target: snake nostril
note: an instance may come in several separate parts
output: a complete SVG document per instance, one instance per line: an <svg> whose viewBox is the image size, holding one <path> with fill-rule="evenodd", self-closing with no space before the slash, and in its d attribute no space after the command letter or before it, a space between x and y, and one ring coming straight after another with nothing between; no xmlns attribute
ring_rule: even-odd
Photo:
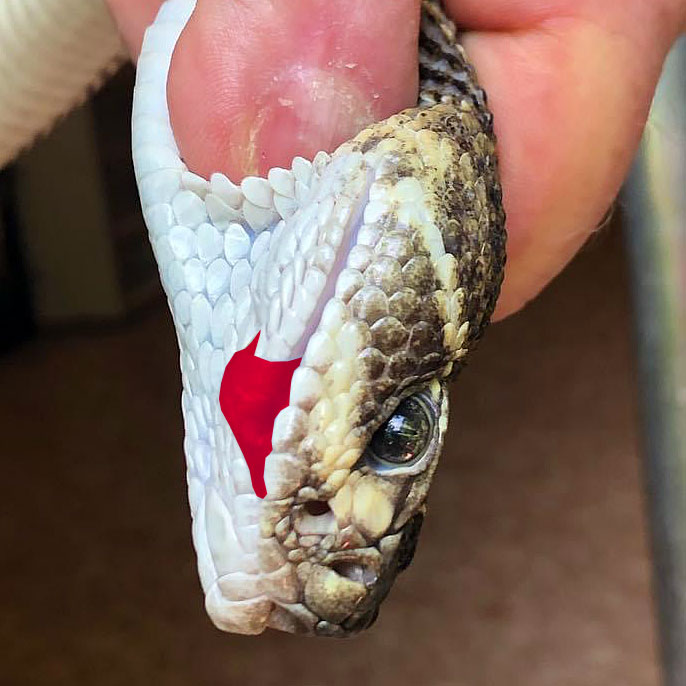
<svg viewBox="0 0 686 686"><path fill-rule="evenodd" d="M331 511L327 501L321 500L313 500L305 503L303 507L304 509L310 516L317 517L325 515Z"/></svg>
<svg viewBox="0 0 686 686"><path fill-rule="evenodd" d="M378 576L370 567L357 563L349 561L339 561L330 566L337 574L352 581L363 584L367 588L372 587L377 580Z"/></svg>

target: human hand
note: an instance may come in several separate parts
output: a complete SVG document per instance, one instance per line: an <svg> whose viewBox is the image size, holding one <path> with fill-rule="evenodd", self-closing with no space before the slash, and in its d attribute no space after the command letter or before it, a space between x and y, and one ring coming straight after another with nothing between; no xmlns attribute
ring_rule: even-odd
<svg viewBox="0 0 686 686"><path fill-rule="evenodd" d="M681 0L502 0L444 0L457 25L467 31L461 39L489 96L499 142L500 164L508 231L508 266L495 318L514 312L537 294L566 264L598 224L617 193L638 144L665 53L686 23L686 4ZM190 168L204 175L221 170L235 179L265 171L274 165L288 166L293 155L311 156L320 149L330 150L371 122L415 104L417 89L417 37L420 0L300 0L296 3L270 0L199 0L197 9L178 45L170 75L169 96L172 124L183 155ZM152 20L162 0L107 0L134 55L139 51L144 29Z"/></svg>

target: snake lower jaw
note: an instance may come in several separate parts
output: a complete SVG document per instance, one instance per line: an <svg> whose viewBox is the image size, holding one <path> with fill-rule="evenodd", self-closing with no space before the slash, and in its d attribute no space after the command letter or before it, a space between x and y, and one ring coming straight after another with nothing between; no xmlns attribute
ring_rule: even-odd
<svg viewBox="0 0 686 686"><path fill-rule="evenodd" d="M378 618L381 604L391 590L397 576L408 568L414 558L425 514L421 512L414 515L393 537L393 541L387 541L386 546L393 546L393 551L389 550L384 560L383 570L380 577L374 584L365 600L357 607L355 611L342 625L346 635L354 634L369 628ZM383 541L380 549L384 549Z"/></svg>
<svg viewBox="0 0 686 686"><path fill-rule="evenodd" d="M326 565L318 565L309 571L304 594L304 608L313 616L310 622L289 625L289 630L301 633L340 638L349 637L370 627L378 618L381 604L390 591L398 574L408 567L414 555L424 516L423 512L415 515L397 531L382 538L375 547L357 550L342 551L331 556Z"/></svg>

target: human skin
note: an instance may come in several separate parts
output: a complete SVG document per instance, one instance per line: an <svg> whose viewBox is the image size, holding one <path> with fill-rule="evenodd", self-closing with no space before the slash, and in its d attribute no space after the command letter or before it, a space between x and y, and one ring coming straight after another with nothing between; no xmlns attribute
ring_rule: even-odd
<svg viewBox="0 0 686 686"><path fill-rule="evenodd" d="M686 2L680 0L445 0L445 5L461 30L463 43L486 90L495 119L508 232L508 265L495 319L522 308L564 267L605 215L621 185L639 141L663 60L675 38L686 26ZM415 104L417 91L417 37L420 0L202 0L181 39L173 61L168 90L172 123L182 154L191 169L203 175L221 170L235 180L276 166L288 166L294 155L310 156L320 149L331 150L371 122ZM107 0L134 57L140 48L144 29L152 20L162 0Z"/></svg>

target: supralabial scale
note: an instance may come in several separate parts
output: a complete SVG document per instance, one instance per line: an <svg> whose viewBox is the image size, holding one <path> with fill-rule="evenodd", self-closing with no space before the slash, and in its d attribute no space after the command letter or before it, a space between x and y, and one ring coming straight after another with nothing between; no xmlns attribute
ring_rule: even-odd
<svg viewBox="0 0 686 686"><path fill-rule="evenodd" d="M505 259L505 231L491 114L451 23L436 0L423 0L419 55L420 86L419 105L369 127L331 154L319 152L312 162L296 157L290 169L273 168L266 178L249 177L236 184L220 173L206 180L188 170L179 155L169 121L166 86L173 49L195 6L195 0L168 0L147 32L138 65L133 116L133 154L143 210L178 336L183 386L182 401L192 533L208 613L219 629L256 635L266 628L341 637L369 627L397 575L412 559L448 422L448 382L459 370L487 324L500 291ZM256 386L244 373L250 361L267 366L294 359L282 407L263 435L249 429L262 418L261 408L242 404ZM252 470L240 445L253 439L266 445L264 472ZM246 418L239 428L227 420L232 410ZM257 495L262 478L267 497Z"/></svg>

